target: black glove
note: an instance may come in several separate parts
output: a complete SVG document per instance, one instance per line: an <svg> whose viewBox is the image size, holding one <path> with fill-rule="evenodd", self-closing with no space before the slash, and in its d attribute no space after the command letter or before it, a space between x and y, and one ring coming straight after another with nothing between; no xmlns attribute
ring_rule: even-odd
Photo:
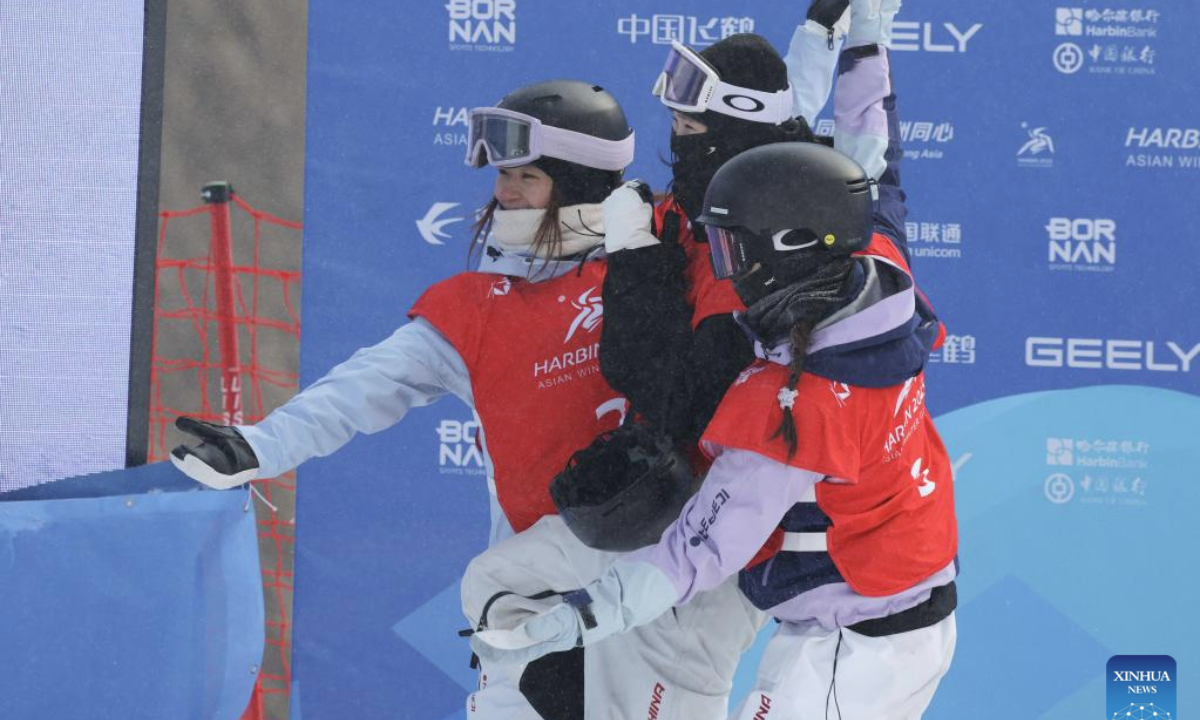
<svg viewBox="0 0 1200 720"><path fill-rule="evenodd" d="M171 451L171 461L179 469L194 480L214 489L228 489L257 479L259 462L250 446L236 428L212 423L184 416L177 418L175 424L178 429L202 440L198 445L179 445Z"/></svg>

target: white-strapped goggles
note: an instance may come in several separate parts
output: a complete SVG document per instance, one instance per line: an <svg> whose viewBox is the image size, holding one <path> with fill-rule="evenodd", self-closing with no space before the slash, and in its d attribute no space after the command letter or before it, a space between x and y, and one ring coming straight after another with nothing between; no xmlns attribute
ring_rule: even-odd
<svg viewBox="0 0 1200 720"><path fill-rule="evenodd" d="M673 42L663 69L652 91L667 107L681 112L698 113L708 110L745 120L779 125L792 117L793 98L791 86L776 92L766 92L724 83L716 70L699 55L677 41Z"/></svg>
<svg viewBox="0 0 1200 720"><path fill-rule="evenodd" d="M498 167L510 167L528 164L543 156L554 158L596 169L615 171L622 170L633 162L634 154L634 133L621 140L609 140L561 128L545 125L537 118L521 113L496 107L479 107L469 111L466 165L478 168L488 164Z"/></svg>

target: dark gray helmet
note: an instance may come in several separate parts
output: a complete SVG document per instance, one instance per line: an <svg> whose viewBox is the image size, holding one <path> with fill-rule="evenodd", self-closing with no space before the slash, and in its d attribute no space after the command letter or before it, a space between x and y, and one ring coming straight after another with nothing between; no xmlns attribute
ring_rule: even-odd
<svg viewBox="0 0 1200 720"><path fill-rule="evenodd" d="M477 168L489 163L501 166L531 162L552 177L563 205L601 202L622 180L622 169L633 160L633 132L622 109L612 94L599 85L576 80L551 80L527 85L505 95L494 108L474 108L470 115L467 163ZM540 129L532 127L518 116L534 119L545 127L580 134L573 140L539 138ZM578 141L580 135L600 140L591 147Z"/></svg>
<svg viewBox="0 0 1200 720"><path fill-rule="evenodd" d="M743 152L722 166L709 184L699 221L706 226L716 276L722 279L746 272L759 263L764 281L771 281L771 270L795 250L820 248L831 255L847 255L867 247L873 232L873 207L879 191L860 165L841 152L815 143L788 142L767 145Z"/></svg>
<svg viewBox="0 0 1200 720"><path fill-rule="evenodd" d="M530 84L508 93L497 103L497 107L526 114L537 118L544 124L608 140L624 140L632 131L624 113L614 96L601 86L578 80L552 80Z"/></svg>
<svg viewBox="0 0 1200 720"><path fill-rule="evenodd" d="M700 482L695 476L688 461L669 438L654 435L642 425L630 423L597 437L590 445L574 454L563 471L556 476L550 485L550 494L564 522L581 541L593 548L609 551L630 551L658 542L664 530L677 518L685 503L695 494Z"/></svg>

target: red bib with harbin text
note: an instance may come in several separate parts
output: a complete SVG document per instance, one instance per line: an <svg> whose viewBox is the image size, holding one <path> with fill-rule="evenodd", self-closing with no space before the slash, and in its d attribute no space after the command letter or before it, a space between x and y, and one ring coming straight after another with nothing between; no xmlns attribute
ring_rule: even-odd
<svg viewBox="0 0 1200 720"><path fill-rule="evenodd" d="M789 368L761 360L745 370L726 395L702 439L702 447L707 443L754 452L775 461L828 476L816 485L817 506L832 520L827 533L828 551L845 580L856 592L868 596L885 596L906 590L946 566L957 554L957 534L950 460L926 410L923 372L902 385L885 388L862 388L802 373L792 411L798 440L796 452L789 460L787 442L773 436L783 416L777 393L788 384Z"/></svg>
<svg viewBox="0 0 1200 720"><path fill-rule="evenodd" d="M425 292L408 314L429 321L457 350L468 368L477 413L493 465L498 500L515 532L525 530L543 516L557 513L547 488L574 452L588 445L598 434L618 427L626 407L624 399L606 383L599 370L599 344L602 316L601 292L606 266L605 262L586 262L580 274L573 270L557 278L536 283L494 274L464 273L438 283Z"/></svg>

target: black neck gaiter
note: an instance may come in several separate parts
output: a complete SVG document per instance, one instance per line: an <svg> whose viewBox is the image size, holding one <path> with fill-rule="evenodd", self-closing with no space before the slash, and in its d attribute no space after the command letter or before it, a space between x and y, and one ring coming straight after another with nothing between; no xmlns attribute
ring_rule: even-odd
<svg viewBox="0 0 1200 720"><path fill-rule="evenodd" d="M777 274L784 286L749 303L745 317L746 324L764 344L773 345L788 337L793 327L799 324L810 327L831 314L846 303L851 286L850 280L855 260L848 256L830 257L822 250L806 252L802 251L780 263Z"/></svg>
<svg viewBox="0 0 1200 720"><path fill-rule="evenodd" d="M690 135L671 135L671 149L673 156L672 171L673 175L672 192L676 200L683 209L689 219L694 220L702 214L705 191L718 169L734 155L714 142L710 132Z"/></svg>

